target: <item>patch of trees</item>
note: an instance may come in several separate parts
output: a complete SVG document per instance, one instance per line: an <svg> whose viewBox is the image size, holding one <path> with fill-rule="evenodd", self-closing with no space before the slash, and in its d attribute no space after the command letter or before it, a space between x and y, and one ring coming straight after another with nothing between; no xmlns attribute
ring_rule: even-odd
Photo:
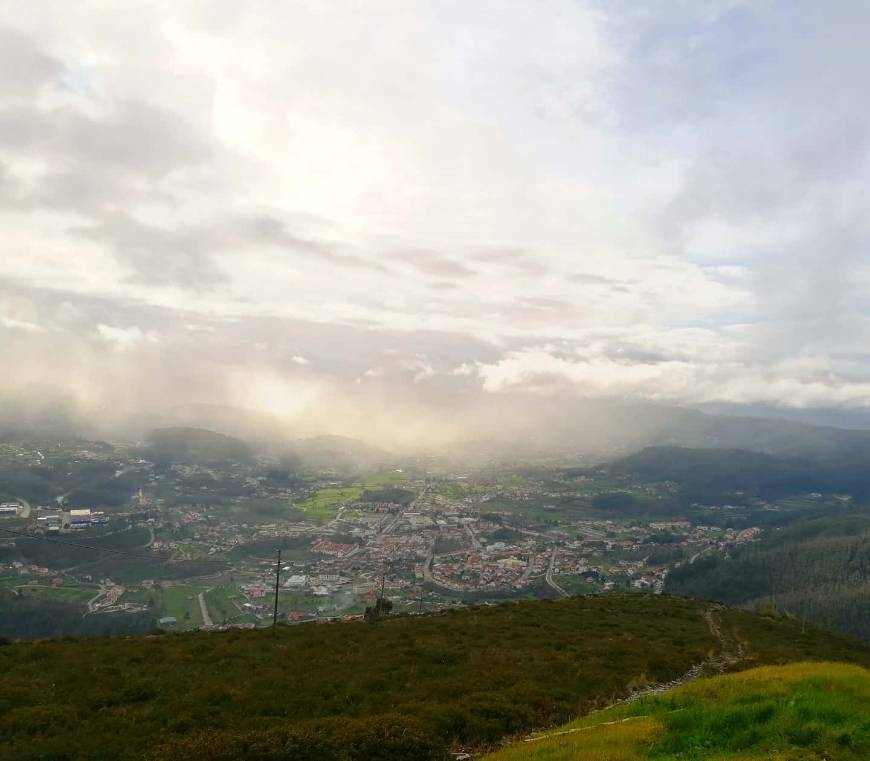
<svg viewBox="0 0 870 761"><path fill-rule="evenodd" d="M383 617L389 615L393 608L393 602L384 596L378 596L374 606L366 606L364 614L364 618L369 621L372 621Z"/></svg>
<svg viewBox="0 0 870 761"><path fill-rule="evenodd" d="M489 542L503 542L507 544L516 542L524 538L524 535L520 532L504 526L490 533L488 536Z"/></svg>
<svg viewBox="0 0 870 761"><path fill-rule="evenodd" d="M149 530L140 527L118 531L102 532L89 531L85 534L71 541L88 546L75 546L69 543L31 538L17 538L12 548L0 548L0 560L18 560L45 566L51 568L66 568L111 557L110 550L135 551L148 543L150 537Z"/></svg>
<svg viewBox="0 0 870 761"><path fill-rule="evenodd" d="M110 507L120 507L126 504L130 498L140 487L145 482L142 473L130 472L116 477L112 476L99 479L75 488L67 494L66 503L69 507L89 507L93 508Z"/></svg>
<svg viewBox="0 0 870 761"><path fill-rule="evenodd" d="M677 568L667 578L666 588L669 592L718 600L729 604L774 606L815 623L840 629L870 640L870 596L866 593L870 578L870 515L863 513L805 521L778 532L759 543L735 549L729 557L709 555L698 558L695 563Z"/></svg>
<svg viewBox="0 0 870 761"><path fill-rule="evenodd" d="M78 604L0 591L0 636L23 639L68 636L74 637L148 633L156 624L155 616L144 613L106 613L87 615L85 607Z"/></svg>
<svg viewBox="0 0 870 761"><path fill-rule="evenodd" d="M416 492L398 487L387 487L378 489L365 489L360 498L360 502L379 503L394 503L406 506L413 502L416 497Z"/></svg>
<svg viewBox="0 0 870 761"><path fill-rule="evenodd" d="M232 548L227 555L232 559L237 560L251 557L270 558L275 556L279 548L289 557L308 552L312 543L312 536L302 536L294 537L284 536L258 540L238 545Z"/></svg>
<svg viewBox="0 0 870 761"><path fill-rule="evenodd" d="M251 449L246 443L238 439L205 429L182 427L154 429L148 436L147 458L157 463L184 463L206 465L217 465L235 462L249 462L252 458Z"/></svg>
<svg viewBox="0 0 870 761"><path fill-rule="evenodd" d="M266 468L262 471L262 475L273 485L284 487L293 487L304 486L306 482L298 473L297 469L278 464Z"/></svg>
<svg viewBox="0 0 870 761"><path fill-rule="evenodd" d="M58 493L52 479L51 472L48 468L40 467L17 468L11 467L0 467L0 493L6 499L22 497L33 503L43 503L51 501Z"/></svg>
<svg viewBox="0 0 870 761"><path fill-rule="evenodd" d="M597 494L591 498L591 506L600 512L612 514L616 513L625 516L644 516L669 515L681 509L681 504L676 498L668 497L660 499L645 497L638 497L631 493L623 491L616 491Z"/></svg>

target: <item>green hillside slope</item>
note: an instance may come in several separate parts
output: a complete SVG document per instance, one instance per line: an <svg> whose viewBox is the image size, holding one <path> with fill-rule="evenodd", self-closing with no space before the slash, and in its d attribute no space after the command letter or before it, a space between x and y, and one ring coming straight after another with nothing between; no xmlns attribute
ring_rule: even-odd
<svg viewBox="0 0 870 761"><path fill-rule="evenodd" d="M855 514L837 515L800 523L767 536L760 542L736 548L727 555L713 554L698 558L696 562L678 567L667 576L666 590L671 593L717 600L730 605L776 606L810 621L870 640L870 514L864 511Z"/></svg>
<svg viewBox="0 0 870 761"><path fill-rule="evenodd" d="M0 646L0 759L22 761L41 759L245 759L259 761L322 759L441 759L451 747L493 747L505 737L563 723L650 684L667 682L687 673L816 659L846 661L870 666L870 645L810 628L802 634L800 624L687 599L638 595L612 595L517 603L377 621L279 627L276 633L263 630L108 639L23 642Z"/></svg>
<svg viewBox="0 0 870 761"><path fill-rule="evenodd" d="M683 759L722 761L863 761L870 757L870 669L833 663L802 663L759 669L698 681L664 694L646 698L591 715L545 734L535 736L486 757L486 761L676 761Z"/></svg>

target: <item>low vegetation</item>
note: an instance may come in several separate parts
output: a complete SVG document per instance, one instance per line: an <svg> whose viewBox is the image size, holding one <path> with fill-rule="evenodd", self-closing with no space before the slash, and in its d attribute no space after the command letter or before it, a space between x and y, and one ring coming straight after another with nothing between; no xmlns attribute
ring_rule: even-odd
<svg viewBox="0 0 870 761"><path fill-rule="evenodd" d="M281 627L274 633L268 630L175 634L110 639L19 642L0 647L0 757L1 761L144 759L281 761L315 759L443 759L450 749L495 747L505 737L572 720L647 685L669 681L725 652L741 652L735 668L821 659L870 665L870 646L811 628L803 632L798 621L717 607L697 600L641 595L608 595L486 606L423 616L386 616L377 620Z"/></svg>

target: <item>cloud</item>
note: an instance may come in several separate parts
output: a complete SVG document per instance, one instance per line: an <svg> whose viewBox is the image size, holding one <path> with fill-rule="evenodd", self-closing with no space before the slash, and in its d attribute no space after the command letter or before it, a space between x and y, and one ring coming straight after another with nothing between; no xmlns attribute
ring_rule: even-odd
<svg viewBox="0 0 870 761"><path fill-rule="evenodd" d="M200 288L223 278L209 255L207 235L201 235L201 230L167 229L139 222L122 214L116 214L94 225L77 229L78 234L93 241L106 244L118 260L130 268L134 278L147 284L170 284L190 288Z"/></svg>
<svg viewBox="0 0 870 761"><path fill-rule="evenodd" d="M471 363L462 363L462 364L454 368L450 371L450 375L461 377L467 377L475 375L477 371L477 366Z"/></svg>
<svg viewBox="0 0 870 761"><path fill-rule="evenodd" d="M8 28L0 28L0 69L4 74L0 83L0 95L3 99L32 96L33 92L44 85L57 81L63 74L64 68L60 61L44 52L30 37L16 30Z"/></svg>
<svg viewBox="0 0 870 761"><path fill-rule="evenodd" d="M109 343L113 344L122 349L127 349L131 347L144 342L155 343L159 343L159 335L152 331L143 332L138 326L122 327L101 324L97 324L96 329L99 336Z"/></svg>
<svg viewBox="0 0 870 761"><path fill-rule="evenodd" d="M40 332L44 329L36 323L4 316L0 318L0 324L9 329L20 330L30 332Z"/></svg>
<svg viewBox="0 0 870 761"><path fill-rule="evenodd" d="M870 21L866 3L843 2L834 13L816 3L780 4L714 0L692 3L495 2L435 4L373 0L364 7L284 5L264 8L225 1L138 4L107 22L102 3L75 7L47 1L9 4L0 11L0 220L5 234L1 269L4 339L18 358L17 381L61 393L39 368L55 368L54 354L70 354L70 394L83 409L153 407L166 400L238 402L246 364L257 368L258 407L298 388L309 412L345 394L368 394L366 411L383 415L384 398L405 398L422 421L442 393L505 398L515 393L611 395L693 404L714 402L864 407L870 364L863 349L870 337L870 224L866 219L870 148L864 73L870 58L856 30ZM137 363L138 384L130 382L124 362Z"/></svg>
<svg viewBox="0 0 870 761"><path fill-rule="evenodd" d="M524 390L536 393L568 390L587 398L647 400L679 404L704 404L715 402L743 405L765 405L798 407L870 407L870 377L855 379L838 372L827 356L821 355L765 363L731 360L721 357L711 361L699 356L686 359L671 359L659 356L645 358L621 356L615 357L593 352L582 358L557 356L545 348L527 348L510 353L496 363L478 365L477 370L484 390L493 393Z"/></svg>
<svg viewBox="0 0 870 761"><path fill-rule="evenodd" d="M395 258L415 269L427 275L438 277L455 277L463 278L475 275L474 270L435 251L425 250L407 250L395 254Z"/></svg>

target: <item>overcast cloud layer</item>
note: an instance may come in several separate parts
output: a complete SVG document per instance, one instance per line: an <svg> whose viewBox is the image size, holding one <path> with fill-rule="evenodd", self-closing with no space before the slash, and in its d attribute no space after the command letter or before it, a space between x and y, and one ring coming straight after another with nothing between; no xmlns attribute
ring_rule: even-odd
<svg viewBox="0 0 870 761"><path fill-rule="evenodd" d="M448 395L565 394L674 402L863 408L870 406L868 148L870 5L864 2L697 0L658 2L517 1L157 2L36 0L0 3L0 331L6 393L18 399L61 394L89 415L129 414L187 402L242 404L341 431L355 403L368 420L399 405L401 425L425 438L427 399Z"/></svg>

